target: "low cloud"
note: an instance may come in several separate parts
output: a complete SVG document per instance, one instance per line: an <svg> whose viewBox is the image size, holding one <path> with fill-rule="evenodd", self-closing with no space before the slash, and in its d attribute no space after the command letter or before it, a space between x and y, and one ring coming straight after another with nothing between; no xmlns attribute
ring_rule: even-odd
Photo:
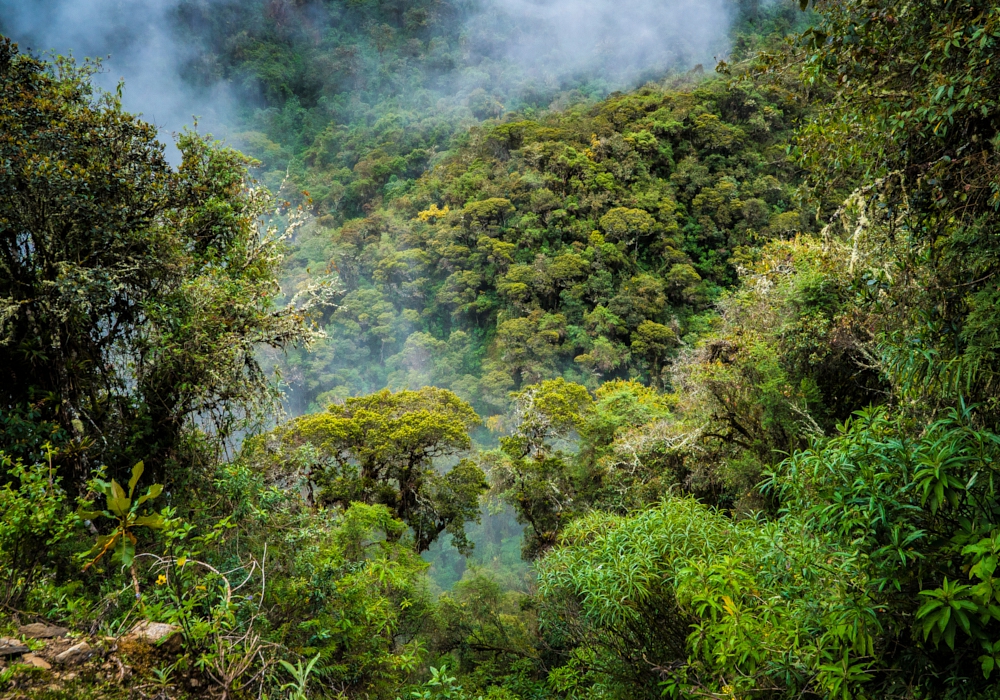
<svg viewBox="0 0 1000 700"><path fill-rule="evenodd" d="M495 78L488 81L499 95L528 78L548 92L569 86L592 85L594 94L630 87L674 69L687 69L699 63L711 66L715 57L726 50L733 0L477 0L462 6L454 21L460 21L467 62L453 66L454 79L437 83L446 91L467 92L470 78L481 64ZM186 0L0 0L0 30L36 54L50 52L105 59L95 83L109 91L124 79L124 105L168 133L191 125L196 114L201 128L222 135L235 121L234 101L224 81L196 88L184 78L185 70L205 49L179 30L177 15ZM336 3L316 3L302 5L298 10L335 26L338 14ZM201 6L226 7L237 0L202 0ZM168 137L164 134L171 160L179 158ZM260 2L261 21L273 21Z"/></svg>
<svg viewBox="0 0 1000 700"><path fill-rule="evenodd" d="M201 130L219 128L228 122L231 101L223 84L196 89L183 80L183 66L194 55L195 47L189 45L176 33L174 17L179 1L169 0L0 0L0 30L36 55L52 52L73 56L78 60L88 57L102 59L102 71L95 78L95 84L110 92L124 79L123 103L127 110L137 113L167 133L192 125L195 115L201 120ZM176 161L179 156L165 133L170 160Z"/></svg>
<svg viewBox="0 0 1000 700"><path fill-rule="evenodd" d="M689 68L699 63L710 64L726 47L733 3L726 0L504 0L485 0L483 11L468 21L469 40L473 47L487 47L529 72L556 81L579 80L602 80L617 89L648 76L659 75L670 69Z"/></svg>

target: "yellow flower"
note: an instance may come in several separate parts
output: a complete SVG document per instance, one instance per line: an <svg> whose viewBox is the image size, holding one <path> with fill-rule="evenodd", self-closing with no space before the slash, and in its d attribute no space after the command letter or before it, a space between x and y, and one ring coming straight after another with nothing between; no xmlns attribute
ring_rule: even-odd
<svg viewBox="0 0 1000 700"><path fill-rule="evenodd" d="M157 577L156 585L162 585L166 583L167 579L165 575L162 574Z"/></svg>
<svg viewBox="0 0 1000 700"><path fill-rule="evenodd" d="M432 218L437 219L442 218L448 214L450 210L449 206L446 205L443 209L439 209L437 205L432 203L428 209L418 213L417 217L420 221L427 222Z"/></svg>

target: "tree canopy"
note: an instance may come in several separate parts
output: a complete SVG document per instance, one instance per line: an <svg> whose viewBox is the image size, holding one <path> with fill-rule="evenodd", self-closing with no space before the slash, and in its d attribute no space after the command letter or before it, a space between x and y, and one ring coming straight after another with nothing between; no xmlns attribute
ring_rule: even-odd
<svg viewBox="0 0 1000 700"><path fill-rule="evenodd" d="M500 53L480 53L456 17L476 3L258 0L242 4L181 3L175 18L205 44L186 80L215 71L241 81L237 141L266 156L262 165L189 130L179 137L180 165L167 164L154 129L90 85L93 66L27 56L0 42L0 644L0 693L14 697L223 698L482 700L785 699L994 700L1000 651L1000 416L996 395L1000 113L996 101L1000 9L980 0L916 0L896 7L871 0L736 2L730 48L713 77L687 67L621 93L606 94L586 75L532 88L519 73L499 87ZM75 673L42 668L67 642L19 639L29 618L68 626L98 652ZM174 624L177 640L153 648L125 630L138 621ZM428 98L457 74L468 79L446 104ZM287 394L266 378L265 365L287 370ZM250 173L302 208L274 204Z"/></svg>
<svg viewBox="0 0 1000 700"><path fill-rule="evenodd" d="M279 431L281 443L298 449L308 461L308 477L318 488L317 500L324 504L336 504L346 507L353 502L385 505L412 529L416 551L424 552L445 529L460 549L468 548L464 527L466 521L478 518L480 495L487 489L483 472L466 458L446 470L442 462L472 448L469 431L481 422L471 407L448 390L427 387L417 391L391 392L387 389L368 396L349 398L343 404L330 406L327 411L298 418Z"/></svg>
<svg viewBox="0 0 1000 700"><path fill-rule="evenodd" d="M797 178L785 152L785 139L799 118L800 106L783 91L715 82L688 85L682 76L669 87L651 86L595 104L579 103L566 111L531 117L515 114L475 129L434 170L369 214L340 224L324 216L301 234L302 244L288 265L287 292L312 278L307 270L325 269L343 285L339 306L322 319L329 336L308 355L290 354L290 363L304 378L294 387L303 407L386 386L413 389L429 383L450 388L485 414L505 410L510 392L539 381L560 377L592 388L609 379L639 379L661 385L670 381L664 370L685 337L692 340L710 321L712 304L738 280L733 255L742 248L816 228L815 216L797 204L792 187Z"/></svg>
<svg viewBox="0 0 1000 700"><path fill-rule="evenodd" d="M188 131L177 141L184 160L176 171L167 164L154 127L123 111L115 95L94 93L87 80L92 68L62 61L49 65L19 52L6 38L0 44L0 201L0 362L3 366L2 410L5 450L38 459L42 441L58 442L70 470L66 483L77 484L101 463L122 469L143 458L160 479L177 460L185 428L196 422L225 439L267 394L267 380L254 355L260 343L283 348L306 336L301 313L274 308L280 247L274 232L261 229L271 198L249 180L250 159Z"/></svg>

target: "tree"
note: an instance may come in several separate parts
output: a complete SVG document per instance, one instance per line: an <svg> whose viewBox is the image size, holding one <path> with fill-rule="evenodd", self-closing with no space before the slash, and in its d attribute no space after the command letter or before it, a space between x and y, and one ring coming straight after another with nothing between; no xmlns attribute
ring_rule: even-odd
<svg viewBox="0 0 1000 700"><path fill-rule="evenodd" d="M655 231L656 223L652 216L646 211L621 207L615 207L602 216L600 220L601 226L610 240L621 242L626 249L638 247L640 240L647 238Z"/></svg>
<svg viewBox="0 0 1000 700"><path fill-rule="evenodd" d="M898 384L920 401L955 403L959 395L995 409L1000 368L996 331L998 325L996 276L1000 271L1000 247L995 236L1000 198L997 152L1000 147L1000 104L996 87L1000 80L996 56L1000 33L1000 6L986 0L949 0L888 6L875 0L851 0L847 2L817 2L821 20L805 36L803 77L811 84L832 91L829 109L818 112L802 132L799 151L816 187L861 185L844 205L830 230L853 234L855 250L851 270L880 318L884 360Z"/></svg>
<svg viewBox="0 0 1000 700"><path fill-rule="evenodd" d="M576 489L567 454L557 446L560 441L568 438L592 408L593 400L585 387L559 378L533 385L513 394L512 427L510 434L500 438L500 449L486 454L482 460L488 465L493 486L514 508L519 521L529 526L524 533L523 552L529 556L536 556L554 545L561 528L579 513L574 497Z"/></svg>
<svg viewBox="0 0 1000 700"><path fill-rule="evenodd" d="M260 222L271 201L247 176L251 160L189 131L177 141L184 160L176 171L168 164L154 127L123 111L117 96L94 91L89 81L95 67L60 59L50 64L18 52L17 46L4 38L0 42L0 413L9 427L12 417L31 414L34 426L49 421L56 432L5 434L0 440L37 459L39 443L54 436L70 471L65 487L75 489L99 460L118 473L143 458L156 482L179 460L185 431L198 425L223 441L269 396L268 382L254 355L261 344L283 347L306 336L301 314L292 309L274 310L280 249L276 235L262 232Z"/></svg>
<svg viewBox="0 0 1000 700"><path fill-rule="evenodd" d="M299 448L307 446L316 451L310 465L310 478L319 487L319 502L346 507L355 502L386 505L412 529L417 552L425 551L444 530L449 532L460 550L470 549L464 527L465 522L479 518L479 497L486 489L484 473L473 463L465 458L446 472L437 470L433 461L451 458L472 447L469 431L481 422L470 406L448 390L426 387L417 391L392 392L384 390L368 396L351 398L339 405L331 405L326 412L298 418L281 431L283 444Z"/></svg>
<svg viewBox="0 0 1000 700"><path fill-rule="evenodd" d="M650 376L653 386L661 386L661 371L664 362L670 350L677 345L679 341L675 332L667 326L647 320L639 324L638 328L633 332L631 347L633 353L646 359L650 365Z"/></svg>

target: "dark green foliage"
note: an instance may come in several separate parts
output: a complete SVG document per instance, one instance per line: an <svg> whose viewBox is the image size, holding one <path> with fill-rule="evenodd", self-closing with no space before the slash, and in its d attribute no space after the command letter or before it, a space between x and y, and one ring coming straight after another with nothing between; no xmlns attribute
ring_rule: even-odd
<svg viewBox="0 0 1000 700"><path fill-rule="evenodd" d="M464 681L482 689L492 686L505 686L515 692L539 692L543 685L543 665L553 657L539 646L537 617L530 608L530 598L524 594L509 590L494 578L477 571L460 582L439 600L437 612L439 619L435 647L438 652L453 654L458 658L457 671L464 673Z"/></svg>
<svg viewBox="0 0 1000 700"><path fill-rule="evenodd" d="M348 399L343 405L331 405L326 412L301 417L276 432L281 445L267 460L281 462L293 451L305 462L306 477L318 487L317 503L346 507L355 502L385 505L412 529L417 552L425 551L445 529L461 551L471 548L465 537L464 522L479 519L479 496L488 488L482 471L468 459L462 459L449 470L435 469L434 460L447 460L472 447L469 431L480 422L471 407L448 390L426 387L418 391L393 393L386 390L368 396Z"/></svg>
<svg viewBox="0 0 1000 700"><path fill-rule="evenodd" d="M193 524L168 521L160 554L139 570L144 594L139 613L183 627L187 658L204 668L213 685L225 687L227 674L232 689L277 685L277 677L268 677L277 657L316 659L309 686L333 684L353 696L389 699L418 661L420 648L412 639L422 629L428 603L421 575L426 566L416 555L405 524L393 518L387 507L355 504L344 510L317 511L302 501L295 489L281 491L244 463L220 467L211 495L240 517L238 524L227 519ZM223 576L212 564L225 566Z"/></svg>
<svg viewBox="0 0 1000 700"><path fill-rule="evenodd" d="M280 347L304 337L301 314L274 311L274 274L280 259L275 235L260 232L260 218L268 211L267 193L249 186L247 158L188 132L177 142L185 160L176 172L166 164L154 127L122 111L113 95L94 95L88 81L91 69L63 61L51 65L20 54L5 38L0 45L0 351L0 416L12 433L1 440L30 459L41 440L58 440L68 490L75 492L100 461L116 473L144 457L158 480L177 464L185 432L196 414L225 440L267 392L267 383L254 355L258 343ZM24 430L24 415L34 416L35 430Z"/></svg>
<svg viewBox="0 0 1000 700"><path fill-rule="evenodd" d="M996 283L998 252L991 231L997 227L1000 185L996 154L1000 135L1000 111L997 104L997 47L1000 40L1000 12L994 3L966 1L931 2L892 7L860 0L844 3L819 3L822 19L804 39L805 75L810 82L834 88L831 110L816 117L803 132L799 152L817 184L863 176L863 186L845 206L839 222L855 235L855 272L864 277L868 303L890 322L880 326L885 341L883 361L904 392L922 401L953 403L960 397L992 407L996 394Z"/></svg>
<svg viewBox="0 0 1000 700"><path fill-rule="evenodd" d="M811 227L810 219L795 210L782 143L799 109L779 93L709 81L682 91L653 87L533 120L510 115L503 123L473 129L467 142L390 205L330 231L320 225L303 237L290 271L292 286L311 268L337 274L345 295L326 325L330 338L308 356L293 357L293 365L304 373L304 405L385 386L416 388L428 382L448 387L487 412L505 408L507 391L557 375L591 386L610 378L644 377L655 383L664 382L663 369L696 314L705 310L737 278L730 262L734 249Z"/></svg>
<svg viewBox="0 0 1000 700"><path fill-rule="evenodd" d="M908 419L871 408L841 427L839 434L789 458L768 481L785 506L777 521L747 520L736 522L689 500L671 499L627 518L595 513L574 522L541 567L541 592L545 604L543 620L549 641L573 639L573 653L559 676L574 686L595 684L609 697L633 697L665 691L676 698L706 693L766 694L770 697L799 697L803 692L828 697L974 697L994 686L989 680L996 664L995 641L1000 613L995 586L997 511L993 494L1000 437L970 426L971 411L955 409L911 438L915 426Z"/></svg>

